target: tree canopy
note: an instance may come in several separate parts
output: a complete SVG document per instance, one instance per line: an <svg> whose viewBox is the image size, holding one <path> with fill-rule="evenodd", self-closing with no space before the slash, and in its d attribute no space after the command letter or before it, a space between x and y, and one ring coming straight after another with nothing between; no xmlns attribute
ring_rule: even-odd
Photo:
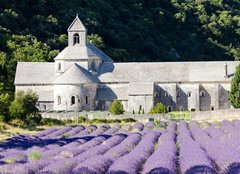
<svg viewBox="0 0 240 174"><path fill-rule="evenodd" d="M165 107L162 103L158 103L154 106L156 107L152 107L149 112L149 114L154 114L167 113L167 111Z"/></svg>
<svg viewBox="0 0 240 174"><path fill-rule="evenodd" d="M234 74L234 76L231 83L231 88L229 94L229 99L231 103L234 108L240 108L240 65L238 65Z"/></svg>
<svg viewBox="0 0 240 174"><path fill-rule="evenodd" d="M23 121L27 123L29 123L30 122L32 118L37 118L38 116L38 109L36 106L38 99L38 95L32 91L30 90L26 92L22 91L18 91L15 95L15 98L13 102L11 103L10 108L10 113L13 119L14 118L20 119Z"/></svg>
<svg viewBox="0 0 240 174"><path fill-rule="evenodd" d="M124 113L123 105L117 100L115 99L112 103L108 111L112 114L115 115L120 115Z"/></svg>

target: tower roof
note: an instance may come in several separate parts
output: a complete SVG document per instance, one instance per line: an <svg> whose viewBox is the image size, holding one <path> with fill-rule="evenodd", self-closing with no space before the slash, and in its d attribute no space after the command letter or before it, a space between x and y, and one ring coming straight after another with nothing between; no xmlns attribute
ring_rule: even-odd
<svg viewBox="0 0 240 174"><path fill-rule="evenodd" d="M95 83L97 82L97 78L90 73L86 70L77 64L76 63L72 65L67 71L54 81L54 84L67 84L72 85L88 83Z"/></svg>
<svg viewBox="0 0 240 174"><path fill-rule="evenodd" d="M68 33L70 31L86 31L86 29L84 25L82 23L79 17L77 16L79 15L77 15L73 22L71 24L68 29Z"/></svg>

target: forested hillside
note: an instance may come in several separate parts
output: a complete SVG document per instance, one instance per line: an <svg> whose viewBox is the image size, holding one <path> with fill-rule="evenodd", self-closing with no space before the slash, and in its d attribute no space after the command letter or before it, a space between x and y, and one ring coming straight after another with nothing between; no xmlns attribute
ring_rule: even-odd
<svg viewBox="0 0 240 174"><path fill-rule="evenodd" d="M4 89L9 92L13 91L13 83L16 61L53 61L54 56L67 45L67 28L73 20L77 13L88 30L88 33L93 42L111 56L116 61L184 61L215 60L236 60L240 59L240 0L120 0L118 1L108 0L5 0L0 0L0 82L4 83Z"/></svg>

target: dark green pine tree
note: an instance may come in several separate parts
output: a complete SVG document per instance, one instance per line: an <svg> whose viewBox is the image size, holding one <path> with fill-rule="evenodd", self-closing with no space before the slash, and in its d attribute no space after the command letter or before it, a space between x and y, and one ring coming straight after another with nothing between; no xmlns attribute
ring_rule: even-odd
<svg viewBox="0 0 240 174"><path fill-rule="evenodd" d="M236 68L236 70L233 78L231 84L231 88L229 92L229 96L228 96L231 103L234 108L240 108L240 66L239 64Z"/></svg>

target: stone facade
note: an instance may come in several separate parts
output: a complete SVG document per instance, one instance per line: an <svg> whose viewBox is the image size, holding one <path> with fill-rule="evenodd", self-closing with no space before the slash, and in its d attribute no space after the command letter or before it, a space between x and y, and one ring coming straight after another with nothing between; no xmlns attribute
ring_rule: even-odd
<svg viewBox="0 0 240 174"><path fill-rule="evenodd" d="M136 62L128 63L114 63L112 59L103 52L91 44L86 43L87 30L77 16L68 29L68 45L55 59L55 63L25 62L18 62L15 80L16 91L23 90L25 91L30 89L36 92L39 96L39 109L44 110L107 110L114 99L118 99L123 105L125 110L131 112L135 111L137 113L140 107L144 109L146 113L157 103L160 102L166 106L168 111L182 110L197 111L203 111L225 109L231 108L227 95L235 69L239 62L235 61L221 62L168 62L140 63Z"/></svg>

